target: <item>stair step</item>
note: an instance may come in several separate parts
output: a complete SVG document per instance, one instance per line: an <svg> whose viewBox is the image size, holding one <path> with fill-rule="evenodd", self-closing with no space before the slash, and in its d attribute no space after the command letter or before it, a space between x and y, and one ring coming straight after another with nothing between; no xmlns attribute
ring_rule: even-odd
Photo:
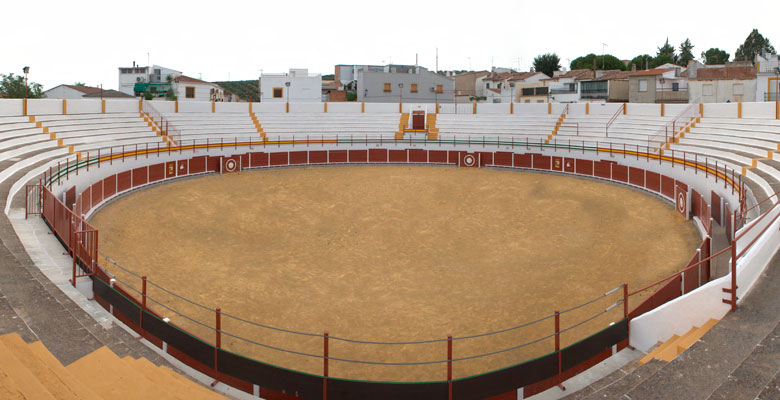
<svg viewBox="0 0 780 400"><path fill-rule="evenodd" d="M693 329L677 341L677 345L680 354L687 349L702 337L719 321L715 319L711 319L701 326L701 327Z"/></svg>
<svg viewBox="0 0 780 400"><path fill-rule="evenodd" d="M14 354L21 364L34 374L47 390L57 399L72 399L99 400L98 396L83 385L67 372L58 360L52 356L41 342L36 342L29 344L25 343L16 333L0 337L0 342ZM42 357L38 355L46 354Z"/></svg>
<svg viewBox="0 0 780 400"><path fill-rule="evenodd" d="M10 385L15 393L21 394L21 398L32 399L56 399L36 377L33 373L24 366L4 344L0 343L0 369L6 377L3 380L4 386L8 380L14 381L15 387Z"/></svg>
<svg viewBox="0 0 780 400"><path fill-rule="evenodd" d="M166 398L172 399L189 400L193 398L213 398L218 399L222 397L195 383L184 378L167 368L163 367L158 367L145 359L136 359L129 356L122 358L122 361L156 385L158 392Z"/></svg>
<svg viewBox="0 0 780 400"><path fill-rule="evenodd" d="M118 399L136 399L157 398L160 394L149 380L123 363L119 357L106 347L102 347L66 367L69 372L103 398Z"/></svg>
<svg viewBox="0 0 780 400"><path fill-rule="evenodd" d="M640 360L639 364L642 365L648 362L663 352L673 344L679 337L679 335L673 335L670 339L663 343L658 347L644 357Z"/></svg>

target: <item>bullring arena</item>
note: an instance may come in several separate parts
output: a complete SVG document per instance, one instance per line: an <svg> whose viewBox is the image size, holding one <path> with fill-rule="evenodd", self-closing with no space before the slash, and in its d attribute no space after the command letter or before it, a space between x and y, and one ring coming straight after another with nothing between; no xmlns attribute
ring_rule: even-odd
<svg viewBox="0 0 780 400"><path fill-rule="evenodd" d="M778 248L777 210L773 187L780 185L780 172L765 154L780 141L780 108L777 103L687 105L487 104L467 105L411 104L179 104L131 101L69 102L28 101L17 110L5 99L9 116L0 118L24 145L9 146L0 176L8 185L7 215L35 263L62 258L59 268L40 268L104 324L119 324L162 359L209 381L234 396L322 398L521 398L574 386L579 373L627 354L657 359L637 368L637 359L625 361L651 377L617 395L658 389L652 384L682 361L666 362L660 351L672 346L693 355L701 345L679 341L716 332L755 285ZM410 114L425 114L425 132L411 128ZM107 126L136 133L101 133ZM588 386L595 397L607 393Z"/></svg>

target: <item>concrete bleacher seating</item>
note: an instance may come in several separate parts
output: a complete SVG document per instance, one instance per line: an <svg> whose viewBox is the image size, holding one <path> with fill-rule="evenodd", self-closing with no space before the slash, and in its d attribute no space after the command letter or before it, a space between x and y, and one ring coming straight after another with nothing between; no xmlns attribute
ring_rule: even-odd
<svg viewBox="0 0 780 400"><path fill-rule="evenodd" d="M180 140L221 139L226 140L236 138L251 138L257 141L261 137L252 120L248 113L226 113L222 114L206 113L164 113L161 118L177 128Z"/></svg>
<svg viewBox="0 0 780 400"><path fill-rule="evenodd" d="M713 118L701 118L700 122L681 138L669 146L671 150L693 154L714 159L740 171L745 170L745 174L755 185L760 187L762 191L752 190L758 201L762 200L780 189L780 163L772 158L780 142L780 121L772 120Z"/></svg>
<svg viewBox="0 0 780 400"><path fill-rule="evenodd" d="M439 135L442 139L468 137L487 136L491 137L500 136L515 136L535 140L546 139L554 129L559 116L555 115L484 115L462 114L439 114L437 117L436 126L439 130Z"/></svg>
<svg viewBox="0 0 780 400"><path fill-rule="evenodd" d="M143 358L137 359L128 356L121 359L107 348L103 347L67 366L63 366L46 348L40 341L27 344L16 334L9 334L0 337L0 398L9 399L42 399L85 400L145 398L159 398L163 393L165 398L186 400L195 399L222 399L222 396L181 376L170 369L162 366L156 366Z"/></svg>
<svg viewBox="0 0 780 400"><path fill-rule="evenodd" d="M347 136L351 135L375 137L382 136L391 138L398 129L401 113L366 114L312 113L281 114L267 113L257 115L260 124L270 139L277 137L290 138L294 136L298 138L342 135Z"/></svg>

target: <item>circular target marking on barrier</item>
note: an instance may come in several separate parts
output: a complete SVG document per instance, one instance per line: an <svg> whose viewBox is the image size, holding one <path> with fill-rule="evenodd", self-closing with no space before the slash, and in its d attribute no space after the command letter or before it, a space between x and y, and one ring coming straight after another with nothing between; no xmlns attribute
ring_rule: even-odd
<svg viewBox="0 0 780 400"><path fill-rule="evenodd" d="M182 162L179 166L179 170L184 171L185 169L185 164L183 163Z"/></svg>
<svg viewBox="0 0 780 400"><path fill-rule="evenodd" d="M474 156L470 154L463 156L463 161L464 165L470 167L475 165L476 160Z"/></svg>
<svg viewBox="0 0 780 400"><path fill-rule="evenodd" d="M571 167L571 162L569 161L567 161L565 165L566 170L567 169L570 169Z"/></svg>
<svg viewBox="0 0 780 400"><path fill-rule="evenodd" d="M686 193L681 191L682 192L678 192L677 199L677 209L681 214L685 214L686 210Z"/></svg>
<svg viewBox="0 0 780 400"><path fill-rule="evenodd" d="M228 172L233 172L236 170L237 166L237 164L235 160L233 159L228 159L225 163L225 167Z"/></svg>

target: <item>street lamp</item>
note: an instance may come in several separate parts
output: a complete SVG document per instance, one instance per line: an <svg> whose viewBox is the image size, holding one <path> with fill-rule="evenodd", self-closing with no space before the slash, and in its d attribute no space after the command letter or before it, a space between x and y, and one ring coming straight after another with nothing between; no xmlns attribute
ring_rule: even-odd
<svg viewBox="0 0 780 400"><path fill-rule="evenodd" d="M399 103L402 103L402 97L404 84L403 83L399 83L398 85L399 89Z"/></svg>
<svg viewBox="0 0 780 400"><path fill-rule="evenodd" d="M25 90L24 99L26 99L28 95L28 75L30 67L28 66L24 66L23 68L23 72L25 76Z"/></svg>
<svg viewBox="0 0 780 400"><path fill-rule="evenodd" d="M289 89L291 84L292 83L288 81L286 82L285 83L287 95L287 103L289 103Z"/></svg>
<svg viewBox="0 0 780 400"><path fill-rule="evenodd" d="M510 82L511 94L510 103L513 103L514 101L514 94L515 82Z"/></svg>

